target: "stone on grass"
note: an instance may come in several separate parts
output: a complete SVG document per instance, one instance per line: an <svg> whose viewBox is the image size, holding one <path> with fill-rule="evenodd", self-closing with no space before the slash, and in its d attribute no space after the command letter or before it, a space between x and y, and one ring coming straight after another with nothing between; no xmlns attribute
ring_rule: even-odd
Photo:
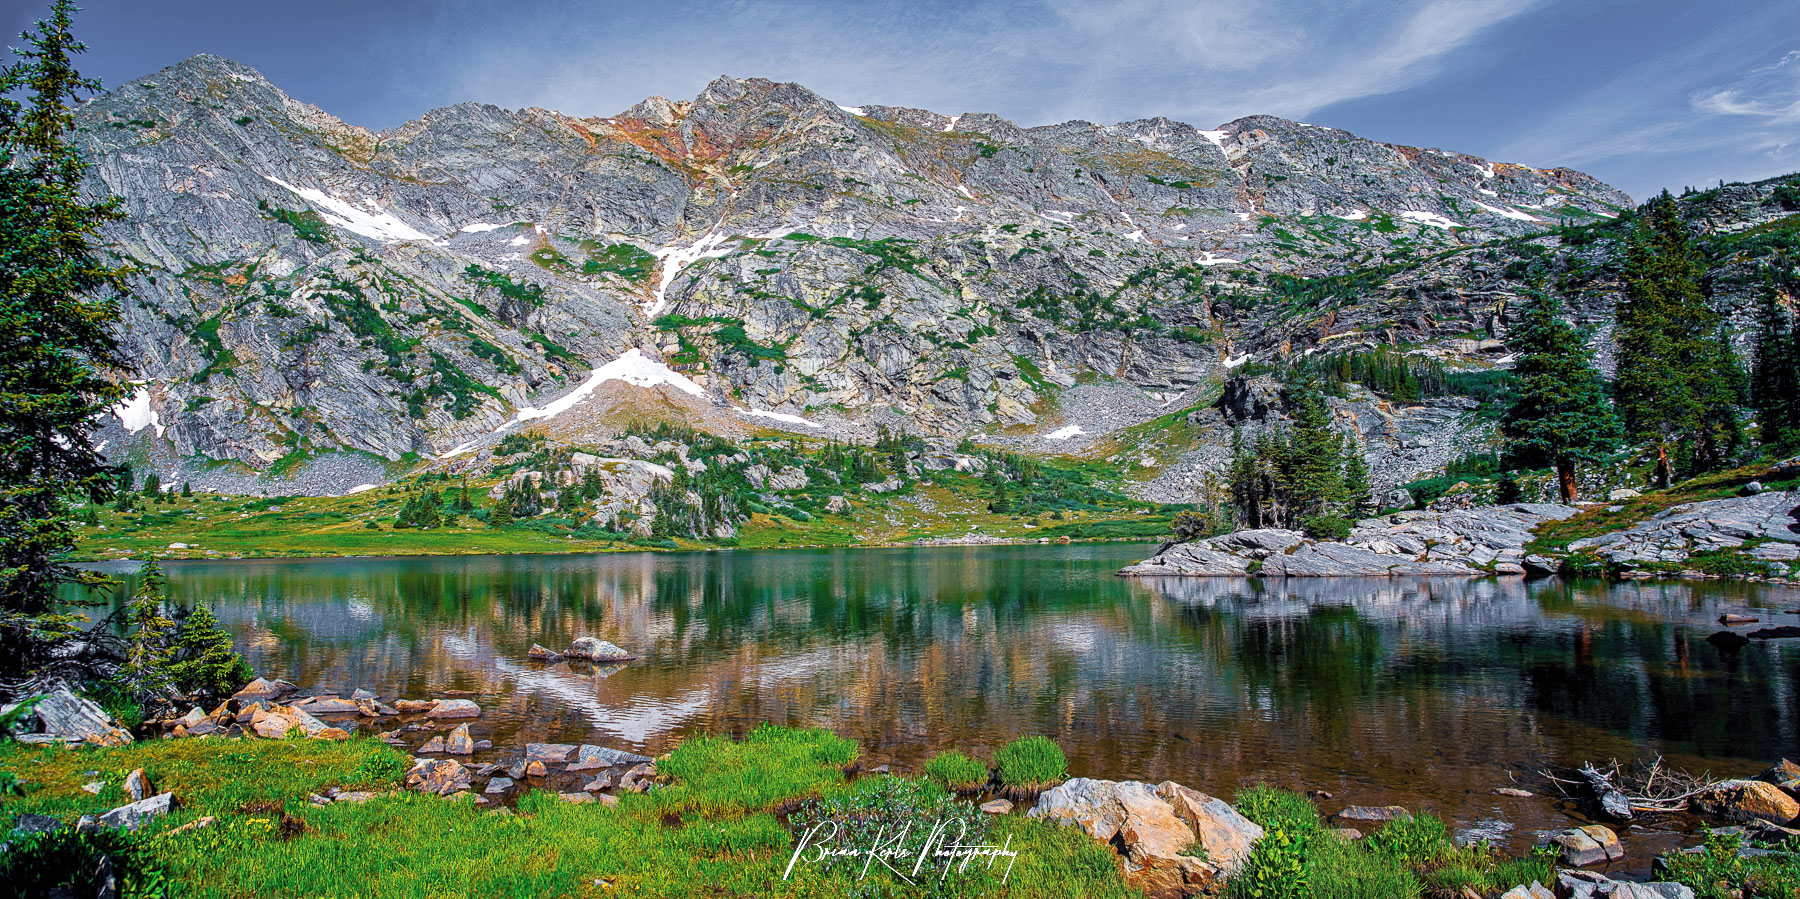
<svg viewBox="0 0 1800 899"><path fill-rule="evenodd" d="M592 795L586 792L568 792L557 794L563 801L575 804L583 804L594 802Z"/></svg>
<svg viewBox="0 0 1800 899"><path fill-rule="evenodd" d="M458 761L451 759L429 759L420 761L406 776L406 785L422 793L438 795L448 795L470 789L471 779L469 770Z"/></svg>
<svg viewBox="0 0 1800 899"><path fill-rule="evenodd" d="M149 779L143 769L136 769L129 773L124 781L123 788L126 794L134 801L140 801L156 794Z"/></svg>
<svg viewBox="0 0 1800 899"><path fill-rule="evenodd" d="M169 813L173 807L173 793L163 793L110 810L97 817L83 816L77 826L80 830L89 830L99 827L118 828L135 832L145 821Z"/></svg>
<svg viewBox="0 0 1800 899"><path fill-rule="evenodd" d="M1207 859L1222 868L1228 875L1234 873L1255 844L1264 834L1263 828L1244 817L1223 800L1198 792L1172 781L1166 781L1157 786L1156 793L1173 807L1178 817L1190 827L1198 844L1205 849Z"/></svg>
<svg viewBox="0 0 1800 899"><path fill-rule="evenodd" d="M986 814L993 815L1004 815L1009 813L1014 809L1014 805L1011 801L1001 798L984 803L980 807L980 811Z"/></svg>
<svg viewBox="0 0 1800 899"><path fill-rule="evenodd" d="M1195 846L1195 833L1149 783L1074 778L1040 795L1027 816L1079 826L1094 839L1122 851L1127 882L1151 896L1192 895L1218 883L1221 868L1210 861L1187 853Z"/></svg>
<svg viewBox="0 0 1800 899"><path fill-rule="evenodd" d="M332 740L346 740L350 738L350 733L346 729L335 727L326 727L311 735L317 739Z"/></svg>
<svg viewBox="0 0 1800 899"><path fill-rule="evenodd" d="M440 701L426 713L426 717L434 719L446 719L480 717L481 709L475 702L465 699L449 699Z"/></svg>
<svg viewBox="0 0 1800 899"><path fill-rule="evenodd" d="M75 693L66 686L60 686L43 697L21 723L19 741L30 743L47 743L88 744L113 747L133 742L130 733L118 726L112 717L96 703ZM10 712L17 704L8 704L3 709Z"/></svg>

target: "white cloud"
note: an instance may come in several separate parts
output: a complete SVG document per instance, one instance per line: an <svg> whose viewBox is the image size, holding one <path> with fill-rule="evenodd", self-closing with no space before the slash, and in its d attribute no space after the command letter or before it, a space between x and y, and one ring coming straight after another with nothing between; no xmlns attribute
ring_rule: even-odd
<svg viewBox="0 0 1800 899"><path fill-rule="evenodd" d="M1788 53L1773 65L1756 68L1729 86L1698 92L1692 97L1692 106L1698 112L1711 115L1745 116L1764 119L1766 124L1777 125L1800 123L1800 49Z"/></svg>

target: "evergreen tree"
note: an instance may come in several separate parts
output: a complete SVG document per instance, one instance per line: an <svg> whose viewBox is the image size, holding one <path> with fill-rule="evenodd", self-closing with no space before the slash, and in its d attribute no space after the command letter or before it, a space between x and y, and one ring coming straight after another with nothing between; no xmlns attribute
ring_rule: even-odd
<svg viewBox="0 0 1800 899"><path fill-rule="evenodd" d="M1603 384L1580 333L1559 318L1560 304L1556 298L1539 290L1528 293L1519 323L1512 333L1511 348L1519 355L1513 369L1516 380L1515 399L1504 413L1499 427L1511 463L1529 468L1554 467L1562 501L1570 504L1578 498L1576 465L1593 463L1617 447L1622 429L1608 402Z"/></svg>
<svg viewBox="0 0 1800 899"><path fill-rule="evenodd" d="M124 693L142 703L166 694L172 683L168 669L168 642L174 623L165 616L163 608L166 580L161 569L152 559L140 567L140 585L126 605L126 646L124 658L113 679Z"/></svg>
<svg viewBox="0 0 1800 899"><path fill-rule="evenodd" d="M1342 454L1344 459L1343 480L1343 499L1345 510L1351 518L1360 519L1374 510L1371 496L1372 486L1370 472L1362 450L1355 437L1345 433L1343 440Z"/></svg>
<svg viewBox="0 0 1800 899"><path fill-rule="evenodd" d="M112 334L128 271L108 264L97 251L102 224L122 217L117 199L89 204L79 194L86 163L70 139L80 96L99 91L99 83L79 76L71 59L86 48L71 35L73 3L56 0L48 18L26 33L14 61L0 70L0 674L22 674L46 660L53 644L78 632L78 617L57 609L58 585L72 582L93 588L107 581L102 574L77 570L62 560L74 545L74 523L66 498L83 494L90 502L110 499L118 476L93 447L92 434L101 413L124 399L126 363Z"/></svg>
<svg viewBox="0 0 1800 899"><path fill-rule="evenodd" d="M153 498L158 497L162 491L162 487L159 476L153 471L147 475L141 490L143 496Z"/></svg>
<svg viewBox="0 0 1800 899"><path fill-rule="evenodd" d="M184 481L181 488L181 496L184 498L192 498L192 493L189 482Z"/></svg>
<svg viewBox="0 0 1800 899"><path fill-rule="evenodd" d="M494 502L490 508L487 522L491 527L498 528L504 527L513 523L512 502L508 497L504 496L499 500Z"/></svg>
<svg viewBox="0 0 1800 899"><path fill-rule="evenodd" d="M208 607L204 604L196 606L181 619L171 652L168 670L176 688L184 693L210 700L228 696L244 686L254 676L251 667L234 649L231 636L218 626L216 619Z"/></svg>
<svg viewBox="0 0 1800 899"><path fill-rule="evenodd" d="M1290 521L1296 523L1312 516L1331 514L1343 493L1342 443L1331 426L1331 413L1315 377L1304 374L1286 387L1284 399L1292 411L1293 421L1289 451L1289 492Z"/></svg>
<svg viewBox="0 0 1800 899"><path fill-rule="evenodd" d="M1656 455L1658 482L1667 487L1677 470L1702 470L1722 464L1738 447L1742 437L1735 409L1742 374L1724 338L1722 318L1708 304L1700 285L1701 265L1673 199L1666 192L1646 205L1627 247L1623 274L1625 297L1617 309L1618 373L1616 396L1628 436L1647 443Z"/></svg>
<svg viewBox="0 0 1800 899"><path fill-rule="evenodd" d="M1800 379L1796 375L1796 334L1790 323L1789 315L1780 302L1772 271L1765 269L1757 296L1756 331L1753 343L1753 364L1749 396L1759 425L1759 440L1763 445L1785 451L1793 448L1800 439Z"/></svg>

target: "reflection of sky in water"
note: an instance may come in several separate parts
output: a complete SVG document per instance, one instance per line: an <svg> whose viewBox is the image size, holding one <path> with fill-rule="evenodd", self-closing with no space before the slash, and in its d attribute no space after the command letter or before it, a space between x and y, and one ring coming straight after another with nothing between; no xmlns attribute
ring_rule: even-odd
<svg viewBox="0 0 1800 899"><path fill-rule="evenodd" d="M911 764L949 745L982 755L1022 732L1052 735L1087 776L1172 778L1225 793L1252 779L1330 790L1361 804L1424 804L1495 840L1524 840L1483 796L1543 763L1666 753L1695 767L1751 774L1799 744L1800 641L1756 645L1730 656L1703 642L1719 612L1760 610L1765 622L1795 603L1795 593L1750 585L1625 584L1580 586L1524 581L1119 579L1111 572L1143 555L1142 546L1064 546L171 564L171 593L178 601L208 600L259 670L312 688L368 687L388 697L467 689L486 709L476 730L495 740L620 741L647 752L663 751L689 732L742 732L765 720L832 727L858 739L872 758ZM525 661L533 642L559 650L584 634L613 641L644 658L617 671ZM1560 821L1514 821L1526 830Z"/></svg>

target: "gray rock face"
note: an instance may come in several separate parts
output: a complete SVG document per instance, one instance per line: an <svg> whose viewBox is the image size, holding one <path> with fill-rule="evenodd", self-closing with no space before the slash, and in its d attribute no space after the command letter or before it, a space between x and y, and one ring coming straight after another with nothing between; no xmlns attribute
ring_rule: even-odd
<svg viewBox="0 0 1800 899"><path fill-rule="evenodd" d="M1755 552L1760 558L1785 561L1800 543L1800 517L1800 490L1762 492L1751 495L1685 504L1668 509L1631 528L1598 537L1574 541L1569 546L1570 550L1592 552L1622 567L1645 562L1681 563L1695 552L1736 548L1752 538L1773 541Z"/></svg>
<svg viewBox="0 0 1800 899"><path fill-rule="evenodd" d="M1334 337L1338 343L1420 341L1469 361L1498 359L1499 343L1450 336L1482 329L1502 333L1515 284L1502 254L1433 253L1540 230L1560 216L1611 216L1630 199L1580 172L1491 163L1465 155L1389 145L1267 116L1251 116L1206 132L1161 117L1107 126L1078 122L1023 129L995 116L873 106L851 113L797 85L720 77L689 103L654 98L607 119L461 103L376 134L290 98L245 65L202 55L114 90L79 110L78 138L94 163L89 192L122 197L128 216L106 234L141 271L122 335L146 382L138 405L101 434L118 453L143 448L167 475L190 457L232 460L263 470L298 445L382 456L439 455L489 436L523 406L543 406L631 348L682 370L708 408L819 417L854 434L876 410L894 410L915 430L955 435L1010 425L1037 426L1048 402L1095 374L1140 398L1131 417L1143 421L1219 382L1226 357L1286 354ZM1296 314L1263 300L1262 272L1306 278L1342 273L1345 247L1377 256L1400 248L1421 261L1372 285L1365 304L1303 304ZM344 490L380 472L346 454L318 459L308 490ZM194 466L184 479L238 490L251 485Z"/></svg>
<svg viewBox="0 0 1800 899"><path fill-rule="evenodd" d="M94 827L107 827L135 831L145 822L155 817L166 814L173 809L174 793L164 793L116 808L98 816L83 816L77 826L81 829L90 829Z"/></svg>
<svg viewBox="0 0 1800 899"><path fill-rule="evenodd" d="M1173 546L1153 557L1119 571L1126 576L1218 576L1365 577L1433 575L1472 576L1525 573L1523 547L1538 524L1571 516L1577 511L1568 505L1520 504L1443 512L1404 512L1359 522L1346 541L1312 541L1299 532L1273 529L1255 529Z"/></svg>
<svg viewBox="0 0 1800 899"><path fill-rule="evenodd" d="M76 694L64 685L44 695L25 719L29 732L20 735L21 742L52 742L114 746L132 742L132 736L120 727L98 704ZM9 711L15 706L7 705L4 709Z"/></svg>

